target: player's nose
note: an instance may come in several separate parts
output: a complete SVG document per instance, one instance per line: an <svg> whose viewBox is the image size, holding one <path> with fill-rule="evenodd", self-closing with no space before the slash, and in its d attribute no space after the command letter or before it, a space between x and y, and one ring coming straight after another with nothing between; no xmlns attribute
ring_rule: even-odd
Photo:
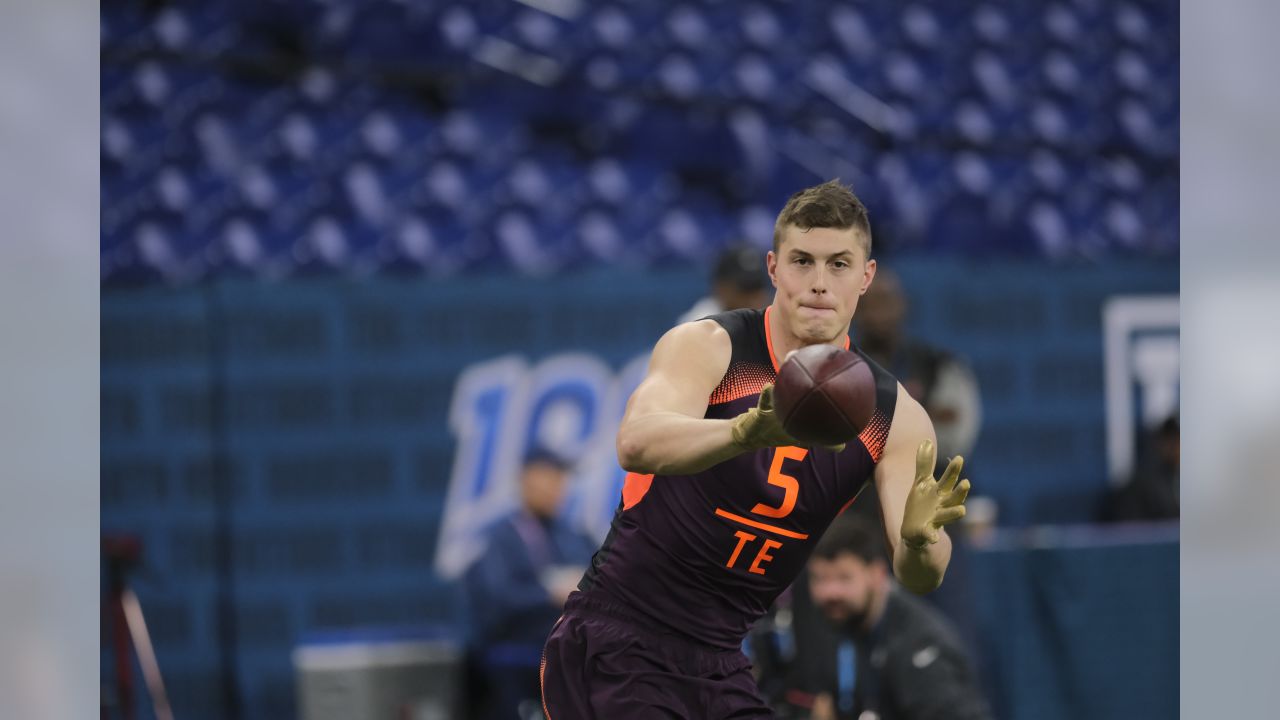
<svg viewBox="0 0 1280 720"><path fill-rule="evenodd" d="M811 290L817 294L822 294L826 292L826 274L824 269L819 267L815 273L813 273L811 281Z"/></svg>

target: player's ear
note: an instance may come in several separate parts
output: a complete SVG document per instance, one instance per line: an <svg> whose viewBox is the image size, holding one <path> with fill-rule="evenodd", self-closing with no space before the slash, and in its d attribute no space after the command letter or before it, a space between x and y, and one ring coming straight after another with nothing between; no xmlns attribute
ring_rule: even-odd
<svg viewBox="0 0 1280 720"><path fill-rule="evenodd" d="M777 259L778 261L777 255L772 249L767 253L766 260L766 265L768 274L772 283L775 288L777 287L776 275Z"/></svg>
<svg viewBox="0 0 1280 720"><path fill-rule="evenodd" d="M864 272L864 276L860 292L860 294L865 294L873 280L877 269L877 263L875 259L868 259L865 265Z"/></svg>

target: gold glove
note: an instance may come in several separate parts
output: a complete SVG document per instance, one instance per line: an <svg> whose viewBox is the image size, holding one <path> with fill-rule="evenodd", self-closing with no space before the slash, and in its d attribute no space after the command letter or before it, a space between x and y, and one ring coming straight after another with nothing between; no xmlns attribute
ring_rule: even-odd
<svg viewBox="0 0 1280 720"><path fill-rule="evenodd" d="M773 400L773 384L767 384L762 389L757 406L738 416L732 420L731 430L734 443L740 447L751 450L767 447L802 446L800 442L788 434L774 411ZM840 452L845 448L844 443L834 446L823 446L833 451Z"/></svg>
<svg viewBox="0 0 1280 720"><path fill-rule="evenodd" d="M916 473L914 484L907 498L901 529L901 537L909 547L920 550L939 540L939 528L965 516L964 502L970 489L970 482L966 479L957 483L963 464L963 457L957 456L951 460L939 481L935 481L933 475L935 466L936 450L932 441L924 440L917 450Z"/></svg>

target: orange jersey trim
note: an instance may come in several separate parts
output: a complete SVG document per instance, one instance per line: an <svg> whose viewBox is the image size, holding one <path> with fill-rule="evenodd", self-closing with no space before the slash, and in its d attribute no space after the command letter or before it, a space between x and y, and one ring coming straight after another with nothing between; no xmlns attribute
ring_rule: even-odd
<svg viewBox="0 0 1280 720"><path fill-rule="evenodd" d="M837 516L841 515L854 503L857 498L857 493L855 496L849 499L841 508L837 513Z"/></svg>
<svg viewBox="0 0 1280 720"><path fill-rule="evenodd" d="M547 720L551 720L551 715L546 700L545 685L546 657L545 650L541 659L539 674L539 680L542 704L543 709Z"/></svg>
<svg viewBox="0 0 1280 720"><path fill-rule="evenodd" d="M650 489L654 475L629 472L625 477L623 491L623 510L627 510L639 503Z"/></svg>
<svg viewBox="0 0 1280 720"><path fill-rule="evenodd" d="M780 367L778 360L775 354L772 339L770 319L772 306L768 306L765 310L763 318L765 329L766 344L768 351L775 373L779 371Z"/></svg>
<svg viewBox="0 0 1280 720"><path fill-rule="evenodd" d="M882 457L890 429L890 422L884 413L877 409L863 431L857 437L867 450L874 462L878 463Z"/></svg>
<svg viewBox="0 0 1280 720"><path fill-rule="evenodd" d="M754 528L786 537L803 540L809 538L808 534L800 533L754 520L731 513L718 507L715 512L716 515Z"/></svg>
<svg viewBox="0 0 1280 720"><path fill-rule="evenodd" d="M708 405L716 405L732 401L747 396L759 394L765 385L774 382L776 374L763 365L743 362L734 362L729 367L717 388L710 396L708 400Z"/></svg>

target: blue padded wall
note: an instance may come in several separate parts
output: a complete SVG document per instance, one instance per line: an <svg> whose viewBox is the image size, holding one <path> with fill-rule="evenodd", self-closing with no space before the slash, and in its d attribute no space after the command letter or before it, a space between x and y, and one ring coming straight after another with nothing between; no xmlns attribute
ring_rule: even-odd
<svg viewBox="0 0 1280 720"><path fill-rule="evenodd" d="M290 648L308 630L356 625L448 625L458 617L454 594L435 573L436 549L456 446L447 421L456 378L470 365L513 353L534 361L571 350L584 352L616 371L647 348L698 295L705 281L697 272L649 273L615 270L565 276L552 281L496 276L465 280L323 279L273 284L234 279L178 288L155 287L107 292L102 298L102 522L104 532L136 532L145 543L145 565L135 579L177 707L184 717L218 717L215 469L224 466L231 483L230 522L239 678L252 717L275 718L294 712ZM913 297L912 331L970 358L982 383L987 419L972 459L974 490L998 498L1004 523L1089 520L1092 501L1103 488L1100 302L1115 292L1177 292L1173 267L1140 263L1067 267L1033 263L904 259L895 263Z"/></svg>

